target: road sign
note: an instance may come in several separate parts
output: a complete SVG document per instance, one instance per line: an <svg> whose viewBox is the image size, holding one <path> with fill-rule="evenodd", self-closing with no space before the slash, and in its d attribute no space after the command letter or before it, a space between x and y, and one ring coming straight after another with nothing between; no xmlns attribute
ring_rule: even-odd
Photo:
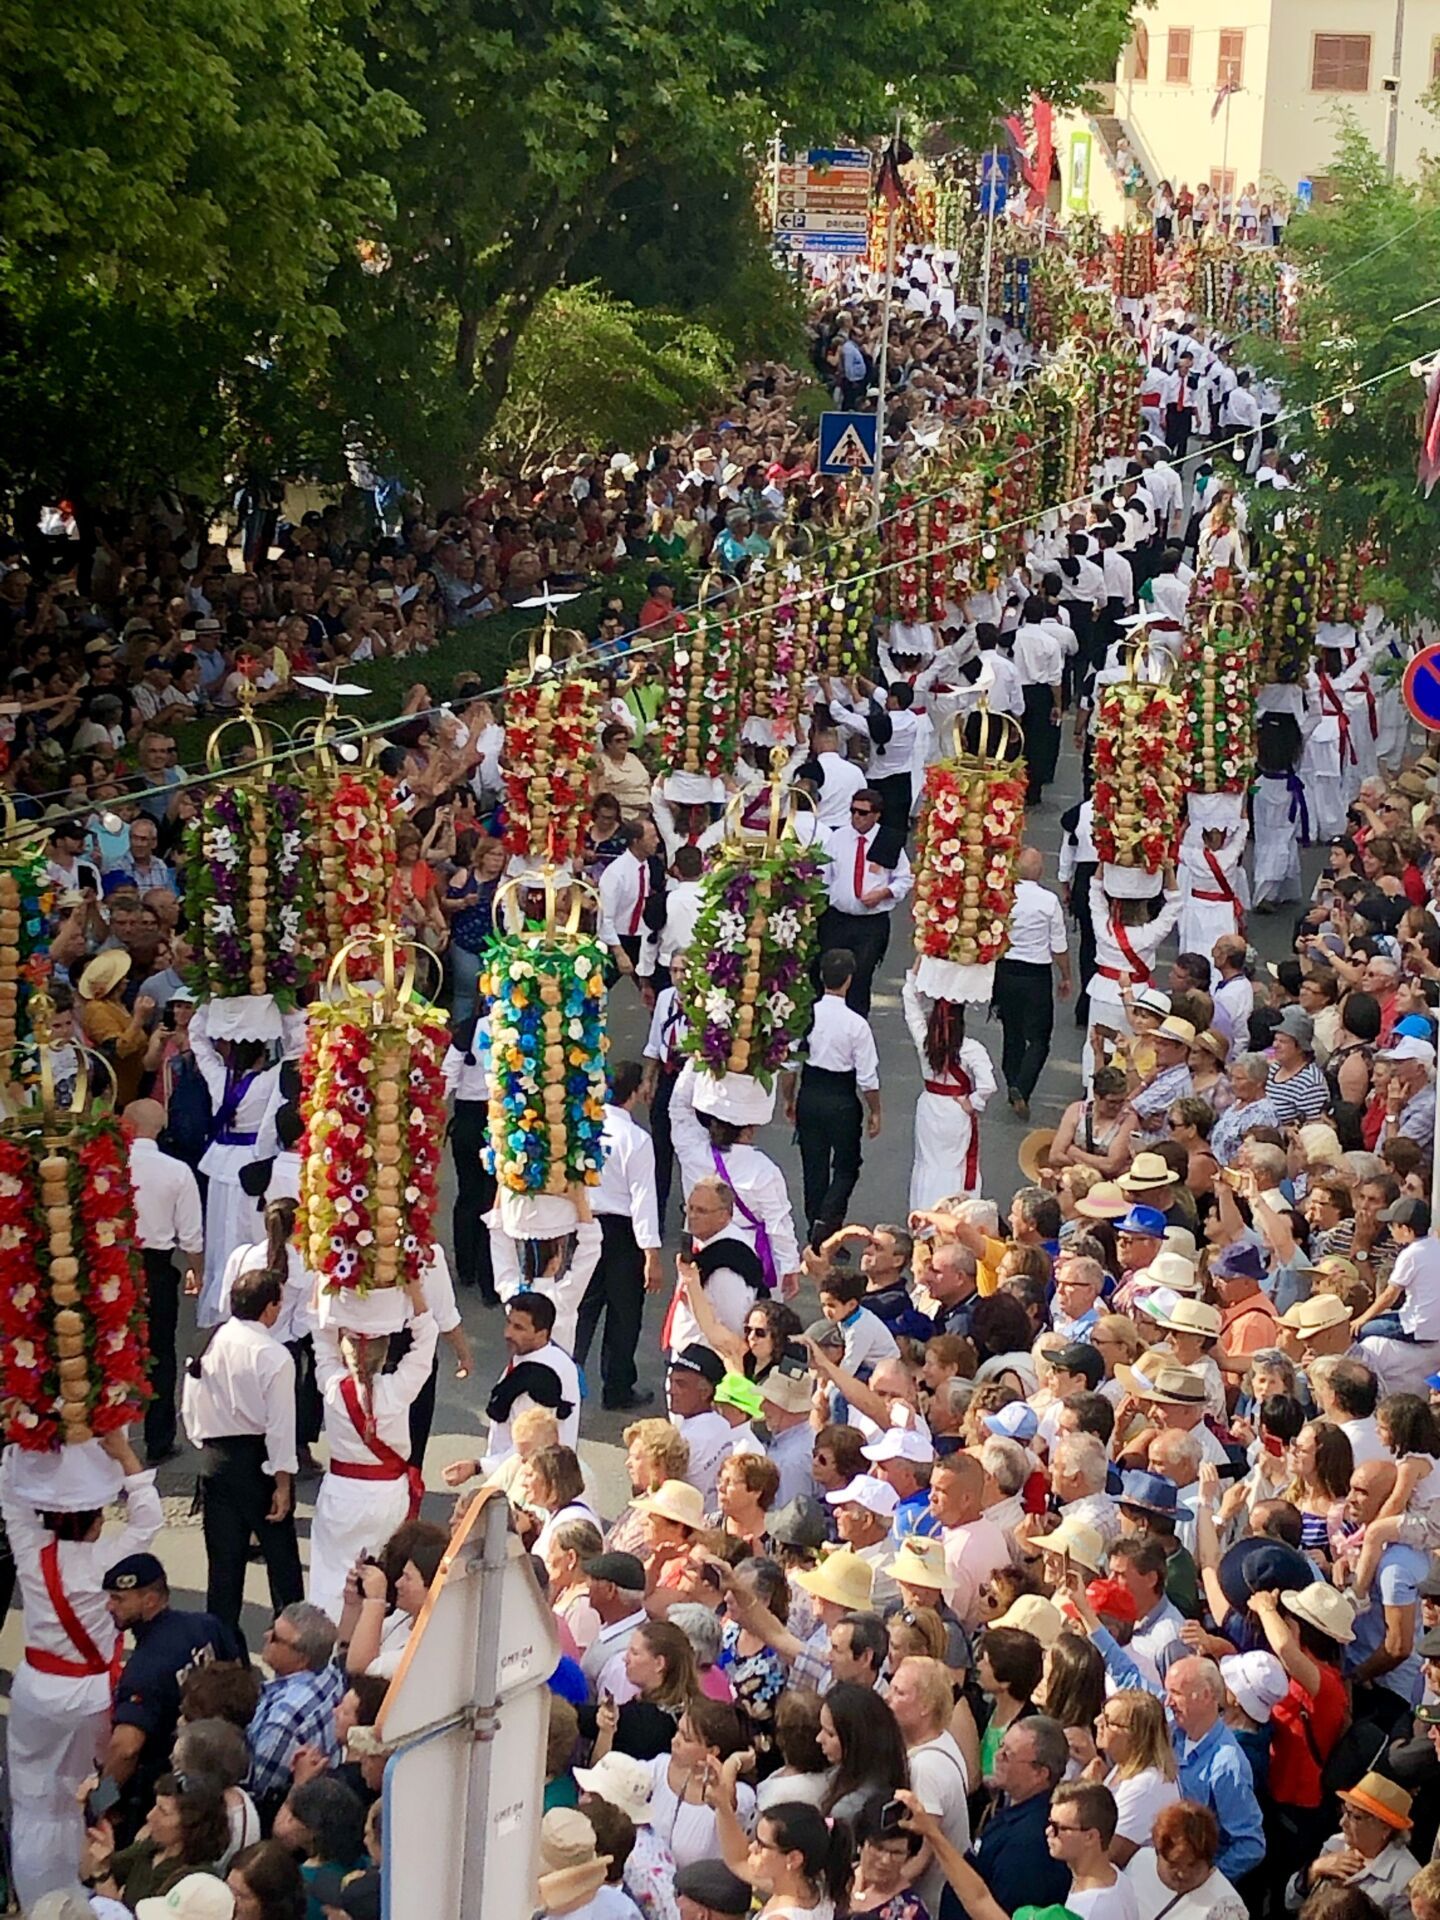
<svg viewBox="0 0 1440 1920"><path fill-rule="evenodd" d="M992 149L983 155L980 166L979 208L986 217L997 217L1005 212L1008 196L1011 159L1009 154Z"/></svg>
<svg viewBox="0 0 1440 1920"><path fill-rule="evenodd" d="M777 240L788 249L805 253L864 254L868 241L872 156L865 149L811 149L776 165L774 180L774 223Z"/></svg>
<svg viewBox="0 0 1440 1920"><path fill-rule="evenodd" d="M430 1920L511 1920L533 1912L549 1705L547 1682L558 1661L559 1643L554 1617L540 1594L528 1556L508 1527L506 1501L496 1489L474 1500L439 1570L383 1703L376 1730L389 1752L383 1778L384 1854L381 1897L384 1920L423 1914Z"/></svg>
<svg viewBox="0 0 1440 1920"><path fill-rule="evenodd" d="M1296 199L1297 206L1304 210L1309 210L1313 203L1313 182L1308 178L1301 178L1297 184Z"/></svg>
<svg viewBox="0 0 1440 1920"><path fill-rule="evenodd" d="M1440 644L1423 648L1410 662L1403 676L1402 691L1405 704L1412 717L1428 730L1440 732Z"/></svg>
<svg viewBox="0 0 1440 1920"><path fill-rule="evenodd" d="M868 475L874 471L877 439L877 424L875 413L827 412L820 415L819 464L821 473Z"/></svg>

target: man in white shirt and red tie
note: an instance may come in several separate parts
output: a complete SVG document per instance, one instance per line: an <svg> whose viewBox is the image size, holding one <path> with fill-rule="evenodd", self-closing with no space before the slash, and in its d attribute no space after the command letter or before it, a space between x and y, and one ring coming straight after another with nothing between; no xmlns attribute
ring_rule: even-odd
<svg viewBox="0 0 1440 1920"><path fill-rule="evenodd" d="M177 1339L180 1287L175 1253L183 1255L187 1278L197 1293L203 1266L203 1214L197 1181L189 1165L161 1150L157 1142L166 1122L165 1110L157 1101L141 1100L128 1104L122 1117L130 1143L129 1163L135 1204L137 1231L146 1278L149 1339L153 1361L152 1396L143 1420L148 1463L154 1466L176 1454Z"/></svg>
<svg viewBox="0 0 1440 1920"><path fill-rule="evenodd" d="M872 1140L879 1135L882 1122L878 1050L868 1022L845 1004L854 968L853 955L844 948L823 952L819 965L822 993L816 1001L797 1088L794 1072L784 1074L784 1108L787 1120L795 1127L802 1161L805 1214L812 1246L818 1251L827 1237L841 1227L862 1166L862 1117Z"/></svg>
<svg viewBox="0 0 1440 1920"><path fill-rule="evenodd" d="M582 1371L602 1314L605 1319L601 1353L602 1396L604 1408L630 1410L653 1402L654 1392L637 1386L636 1354L641 1331L645 1293L659 1290L662 1278L653 1142L632 1116L642 1096L644 1070L640 1062L621 1062L610 1071L611 1097L606 1106L602 1140L604 1155L599 1186L591 1190L590 1205L602 1231L602 1253L580 1306L574 1359Z"/></svg>
<svg viewBox="0 0 1440 1920"><path fill-rule="evenodd" d="M599 940L610 949L616 974L634 978L647 1008L654 1007L654 977L658 947L657 927L663 924L664 877L656 856L659 845L658 829L647 816L628 822L622 829L626 849L607 866L598 883L600 902Z"/></svg>
<svg viewBox="0 0 1440 1920"><path fill-rule="evenodd" d="M816 929L819 951L845 947L853 956L855 969L845 1001L861 1017L869 1017L872 979L888 947L893 909L911 890L913 880L901 833L880 825L883 797L870 787L855 794L850 806L850 824L825 835L830 864L826 874L829 903Z"/></svg>
<svg viewBox="0 0 1440 1920"><path fill-rule="evenodd" d="M1002 1068L1012 1109L1022 1118L1028 1118L1030 1100L1048 1054L1053 1028L1053 976L1058 967L1060 999L1068 999L1071 989L1070 960L1063 908L1058 898L1041 884L1045 859L1038 848L1025 847L1018 857L1016 890L1008 927L1008 946L995 971L993 999L1003 1032Z"/></svg>
<svg viewBox="0 0 1440 1920"><path fill-rule="evenodd" d="M294 1358L272 1331L280 1311L286 1276L263 1268L240 1273L231 1291L231 1316L216 1328L200 1353L188 1362L182 1397L183 1420L191 1444L201 1451L199 1483L207 1567L206 1610L237 1630L252 1539L258 1540L266 1565L274 1611L305 1597L294 1519L293 1482L297 1468Z"/></svg>

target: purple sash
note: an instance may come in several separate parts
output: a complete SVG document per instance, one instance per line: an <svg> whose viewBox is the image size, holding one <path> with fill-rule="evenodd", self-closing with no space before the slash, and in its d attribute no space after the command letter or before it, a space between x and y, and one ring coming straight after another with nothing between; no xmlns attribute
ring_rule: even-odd
<svg viewBox="0 0 1440 1920"><path fill-rule="evenodd" d="M716 1172L732 1191L735 1205L746 1224L755 1230L755 1251L763 1272L767 1291L774 1293L779 1277L776 1270L768 1229L764 1221L749 1208L731 1179L720 1149L712 1143L712 1155Z"/></svg>

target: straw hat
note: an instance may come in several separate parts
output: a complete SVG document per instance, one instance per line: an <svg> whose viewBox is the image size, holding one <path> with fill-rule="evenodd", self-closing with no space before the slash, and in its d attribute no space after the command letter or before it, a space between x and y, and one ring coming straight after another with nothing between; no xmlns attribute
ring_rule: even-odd
<svg viewBox="0 0 1440 1920"><path fill-rule="evenodd" d="M649 1496L635 1500L633 1504L636 1511L655 1515L693 1530L703 1528L705 1524L704 1498L699 1488L678 1480L666 1480Z"/></svg>
<svg viewBox="0 0 1440 1920"><path fill-rule="evenodd" d="M1176 1226L1166 1226L1163 1239L1163 1249L1165 1253L1178 1255L1191 1262L1198 1262L1199 1252L1194 1233L1187 1228Z"/></svg>
<svg viewBox="0 0 1440 1920"><path fill-rule="evenodd" d="M579 1788L624 1811L636 1826L647 1824L652 1820L653 1775L647 1763L613 1749L589 1768L574 1768L574 1778Z"/></svg>
<svg viewBox="0 0 1440 1920"><path fill-rule="evenodd" d="M1113 1220L1122 1216L1130 1209L1127 1197L1116 1182L1102 1181L1091 1188L1088 1193L1076 1202L1076 1212L1084 1217L1099 1220Z"/></svg>
<svg viewBox="0 0 1440 1920"><path fill-rule="evenodd" d="M1138 1373L1134 1376L1139 1397L1160 1404L1188 1406L1205 1404L1206 1388L1204 1376L1195 1370L1171 1364L1161 1364L1148 1378Z"/></svg>
<svg viewBox="0 0 1440 1920"><path fill-rule="evenodd" d="M1278 1324L1288 1330L1307 1336L1333 1329L1352 1318L1351 1309L1338 1294L1313 1294L1309 1299L1294 1304L1279 1319Z"/></svg>
<svg viewBox="0 0 1440 1920"><path fill-rule="evenodd" d="M841 1548L812 1569L803 1570L793 1576L795 1582L817 1599L840 1605L850 1611L869 1611L872 1605L872 1567L849 1548Z"/></svg>
<svg viewBox="0 0 1440 1920"><path fill-rule="evenodd" d="M1192 1022L1172 1014L1167 1016L1151 1036L1156 1041L1170 1041L1181 1045L1188 1049L1194 1046L1197 1038L1197 1031Z"/></svg>
<svg viewBox="0 0 1440 1920"><path fill-rule="evenodd" d="M1292 1614L1339 1644L1350 1644L1354 1639L1355 1603L1350 1596L1324 1582L1317 1582L1306 1588L1282 1591L1280 1597L1281 1605Z"/></svg>
<svg viewBox="0 0 1440 1920"><path fill-rule="evenodd" d="M1218 1309L1200 1300L1177 1296L1173 1291L1167 1290L1167 1297L1163 1305L1156 1299L1148 1309L1150 1317L1160 1326L1173 1331L1196 1334L1209 1338L1218 1337L1221 1329L1221 1315Z"/></svg>
<svg viewBox="0 0 1440 1920"><path fill-rule="evenodd" d="M1020 1170L1031 1184L1038 1183L1041 1171L1048 1166L1050 1151L1056 1136L1056 1129L1050 1128L1033 1129L1021 1142L1017 1156Z"/></svg>
<svg viewBox="0 0 1440 1920"><path fill-rule="evenodd" d="M1218 1064L1223 1065L1228 1059L1231 1045L1224 1035L1214 1028L1207 1028L1197 1033L1194 1046L1211 1054Z"/></svg>
<svg viewBox="0 0 1440 1920"><path fill-rule="evenodd" d="M131 966L130 954L118 949L109 949L96 955L86 968L78 984L77 991L83 999L100 998L112 991L127 977Z"/></svg>
<svg viewBox="0 0 1440 1920"><path fill-rule="evenodd" d="M1412 1795L1397 1784L1377 1772L1367 1772L1353 1788L1337 1790L1337 1798L1399 1831L1409 1830L1411 1823Z"/></svg>
<svg viewBox="0 0 1440 1920"><path fill-rule="evenodd" d="M809 1411L816 1386L814 1374L808 1371L792 1372L781 1366L774 1366L758 1383L762 1399L776 1406L783 1412L802 1413Z"/></svg>
<svg viewBox="0 0 1440 1920"><path fill-rule="evenodd" d="M597 1856L595 1830L583 1813L571 1808L555 1808L544 1815L540 1831L540 1872L538 1878L539 1902L552 1913L565 1912L590 1901L606 1880L610 1856Z"/></svg>
<svg viewBox="0 0 1440 1920"><path fill-rule="evenodd" d="M1015 1599L1005 1613L988 1624L992 1626L1017 1628L1026 1631L1039 1641L1043 1648L1050 1648L1066 1626L1064 1618L1052 1601L1040 1595L1022 1594Z"/></svg>
<svg viewBox="0 0 1440 1920"><path fill-rule="evenodd" d="M1064 1516L1057 1528L1048 1534L1036 1537L1033 1543L1044 1554L1065 1555L1091 1573L1100 1573L1104 1560L1104 1542L1097 1528Z"/></svg>
<svg viewBox="0 0 1440 1920"><path fill-rule="evenodd" d="M1135 1288L1165 1288L1177 1294L1199 1295L1202 1285L1196 1263L1177 1251L1163 1248L1146 1267L1138 1270L1134 1277Z"/></svg>
<svg viewBox="0 0 1440 1920"><path fill-rule="evenodd" d="M1128 1172L1118 1178L1116 1185L1126 1195L1155 1191L1173 1184L1179 1184L1180 1178L1161 1155L1153 1152L1142 1152L1136 1155ZM1189 1028L1189 1023L1181 1021L1169 1023Z"/></svg>
<svg viewBox="0 0 1440 1920"><path fill-rule="evenodd" d="M898 1554L883 1570L899 1583L939 1591L951 1583L946 1572L943 1542L939 1539L908 1535L903 1540Z"/></svg>

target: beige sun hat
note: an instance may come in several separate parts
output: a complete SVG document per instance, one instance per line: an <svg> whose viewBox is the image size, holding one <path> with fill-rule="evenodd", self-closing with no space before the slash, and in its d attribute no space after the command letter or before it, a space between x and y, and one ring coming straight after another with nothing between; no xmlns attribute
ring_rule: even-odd
<svg viewBox="0 0 1440 1920"><path fill-rule="evenodd" d="M634 1510L659 1517L694 1530L705 1526L704 1498L699 1488L678 1480L666 1480L652 1493L633 1502Z"/></svg>
<svg viewBox="0 0 1440 1920"><path fill-rule="evenodd" d="M1116 1182L1102 1181L1091 1188L1088 1193L1076 1202L1076 1212L1084 1217L1101 1220L1111 1220L1119 1218L1129 1211L1129 1200Z"/></svg>
<svg viewBox="0 0 1440 1920"><path fill-rule="evenodd" d="M1004 1613L988 1624L993 1627L1012 1627L1028 1632L1046 1649L1058 1639L1066 1624L1063 1616L1051 1600L1037 1594L1020 1594ZM1079 1558L1071 1548L1072 1558Z"/></svg>
<svg viewBox="0 0 1440 1920"><path fill-rule="evenodd" d="M1130 1195L1155 1191L1167 1186L1180 1184L1180 1177L1158 1153L1143 1151L1135 1156L1128 1171L1119 1177L1116 1184L1123 1193ZM1176 1024L1189 1026L1184 1021Z"/></svg>
<svg viewBox="0 0 1440 1920"><path fill-rule="evenodd" d="M951 1584L946 1572L943 1542L939 1539L908 1535L902 1540L899 1553L884 1569L896 1582L912 1586L940 1590Z"/></svg>
<svg viewBox="0 0 1440 1920"><path fill-rule="evenodd" d="M1183 1253L1164 1247L1148 1265L1135 1273L1134 1282L1136 1288L1167 1288L1175 1293L1199 1295L1202 1284L1196 1263L1185 1257Z"/></svg>
<svg viewBox="0 0 1440 1920"><path fill-rule="evenodd" d="M96 955L86 967L77 987L77 991L82 999L102 998L127 978L131 967L131 959L129 954L119 949L109 949Z"/></svg>
<svg viewBox="0 0 1440 1920"><path fill-rule="evenodd" d="M1104 1543L1101 1535L1096 1528L1066 1516L1050 1534L1036 1537L1032 1544L1045 1554L1065 1555L1092 1573L1101 1573L1104 1561Z"/></svg>
<svg viewBox="0 0 1440 1920"><path fill-rule="evenodd" d="M654 1781L650 1768L645 1762L612 1749L589 1768L573 1768L573 1777L581 1791L592 1793L609 1804L623 1810L636 1826L650 1823L653 1817L652 1800Z"/></svg>
<svg viewBox="0 0 1440 1920"><path fill-rule="evenodd" d="M1311 1335L1332 1329L1352 1318L1351 1309L1338 1294L1316 1293L1306 1300L1293 1304L1279 1319L1278 1324L1288 1330L1304 1335Z"/></svg>
<svg viewBox="0 0 1440 1920"><path fill-rule="evenodd" d="M872 1605L873 1574L870 1564L849 1548L842 1548L824 1558L814 1569L803 1570L793 1575L794 1581L815 1598L845 1607L849 1611L869 1611Z"/></svg>
<svg viewBox="0 0 1440 1920"><path fill-rule="evenodd" d="M1339 1644L1348 1644L1354 1640L1355 1604L1351 1597L1325 1582L1318 1582L1307 1588L1281 1591L1280 1603L1289 1612Z"/></svg>
<svg viewBox="0 0 1440 1920"><path fill-rule="evenodd" d="M1136 1376L1138 1397L1161 1404L1188 1406L1204 1405L1207 1396L1204 1376L1196 1370L1171 1364L1163 1364L1147 1375Z"/></svg>
<svg viewBox="0 0 1440 1920"><path fill-rule="evenodd" d="M1169 1330L1216 1338L1221 1330L1221 1315L1218 1309L1200 1300L1182 1296L1169 1298L1163 1306L1157 1301L1150 1310L1150 1317L1160 1326Z"/></svg>
<svg viewBox="0 0 1440 1920"><path fill-rule="evenodd" d="M539 1902L551 1913L564 1913L590 1901L605 1882L611 1857L598 1855L595 1829L580 1810L559 1807L544 1814L540 1831L540 1872L538 1878Z"/></svg>

